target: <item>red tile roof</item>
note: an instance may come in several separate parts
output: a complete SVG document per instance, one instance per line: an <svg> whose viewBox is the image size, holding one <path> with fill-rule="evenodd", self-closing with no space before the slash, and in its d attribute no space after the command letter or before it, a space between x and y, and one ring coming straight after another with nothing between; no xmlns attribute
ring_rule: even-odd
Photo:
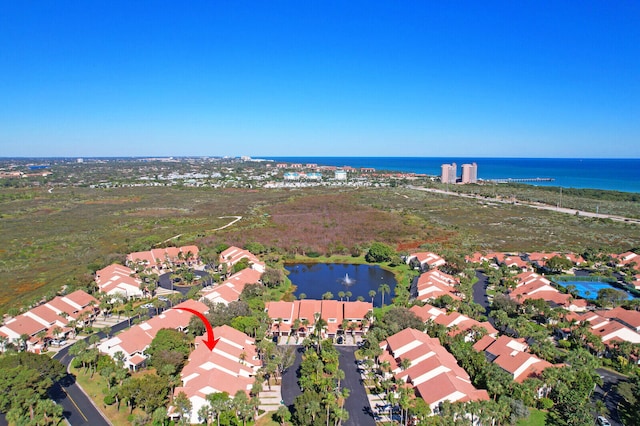
<svg viewBox="0 0 640 426"><path fill-rule="evenodd" d="M640 331L640 312L635 310L628 310L621 307L617 307L609 310L603 310L597 311L598 314L604 317L611 319L615 319L633 329L636 331Z"/></svg>
<svg viewBox="0 0 640 426"><path fill-rule="evenodd" d="M438 267L444 265L446 262L442 257L432 252L416 252L418 253L413 253L406 258L409 263L414 258L421 264L426 264L432 267Z"/></svg>
<svg viewBox="0 0 640 426"><path fill-rule="evenodd" d="M409 310L415 314L419 318L424 322L435 319L438 315L446 315L445 311L434 307L428 304L421 307L416 305L412 306Z"/></svg>

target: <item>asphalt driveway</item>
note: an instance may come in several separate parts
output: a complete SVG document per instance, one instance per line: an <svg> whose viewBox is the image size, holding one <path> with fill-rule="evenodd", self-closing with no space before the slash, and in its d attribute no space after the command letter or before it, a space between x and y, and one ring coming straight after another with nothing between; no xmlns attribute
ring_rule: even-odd
<svg viewBox="0 0 640 426"><path fill-rule="evenodd" d="M345 403L345 408L349 413L350 417L344 426L374 426L375 422L371 410L365 389L358 371L354 354L358 347L351 346L341 346L335 345L339 353L339 366L345 373L345 378L342 382L342 386L350 390L350 394ZM292 412L295 398L302 392L297 382L300 374L299 369L303 350L302 347L297 347L296 359L294 363L283 375L281 382L282 386L281 390L284 403Z"/></svg>

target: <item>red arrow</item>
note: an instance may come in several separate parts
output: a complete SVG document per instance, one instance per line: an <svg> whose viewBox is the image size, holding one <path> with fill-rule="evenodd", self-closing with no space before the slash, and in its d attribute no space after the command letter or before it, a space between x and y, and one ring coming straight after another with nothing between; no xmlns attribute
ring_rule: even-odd
<svg viewBox="0 0 640 426"><path fill-rule="evenodd" d="M174 309L177 309L187 311L195 315L202 320L205 326L206 330L208 334L208 340L203 338L203 341L210 351L212 351L220 339L215 339L214 333L211 325L207 318L202 313L195 310L188 308L178 307Z"/></svg>

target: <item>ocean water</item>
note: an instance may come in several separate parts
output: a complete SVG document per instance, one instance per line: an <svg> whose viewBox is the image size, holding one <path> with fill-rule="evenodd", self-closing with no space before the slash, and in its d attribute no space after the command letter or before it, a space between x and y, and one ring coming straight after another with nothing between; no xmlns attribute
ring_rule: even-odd
<svg viewBox="0 0 640 426"><path fill-rule="evenodd" d="M304 163L313 163L332 166L370 167L379 170L386 170L415 173L439 176L441 172L441 164L455 162L458 166L458 175L461 175L461 164L476 162L478 168L478 178L487 180L494 179L551 178L555 181L528 183L543 186L555 186L567 188L586 188L640 193L640 159L602 159L534 158L500 158L428 157L262 157L275 161Z"/></svg>

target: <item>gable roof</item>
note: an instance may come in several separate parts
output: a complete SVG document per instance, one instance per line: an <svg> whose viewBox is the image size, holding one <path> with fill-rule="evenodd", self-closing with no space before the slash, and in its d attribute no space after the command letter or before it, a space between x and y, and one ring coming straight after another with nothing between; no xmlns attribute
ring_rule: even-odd
<svg viewBox="0 0 640 426"><path fill-rule="evenodd" d="M407 258L407 263L410 263L411 259L415 259L422 265L426 264L433 268L445 265L446 261L440 256L435 253L431 252L419 252L411 254Z"/></svg>
<svg viewBox="0 0 640 426"><path fill-rule="evenodd" d="M467 373L458 365L456 360L444 347L440 345L439 340L417 330L408 328L397 333L380 344L383 351L383 359L390 358L394 360L393 365L397 380L406 380L413 385L417 392L433 409L435 405L444 400L454 401L485 400L489 398L486 391L477 389L473 386ZM401 359L407 359L411 362L409 369L400 372L397 367Z"/></svg>

